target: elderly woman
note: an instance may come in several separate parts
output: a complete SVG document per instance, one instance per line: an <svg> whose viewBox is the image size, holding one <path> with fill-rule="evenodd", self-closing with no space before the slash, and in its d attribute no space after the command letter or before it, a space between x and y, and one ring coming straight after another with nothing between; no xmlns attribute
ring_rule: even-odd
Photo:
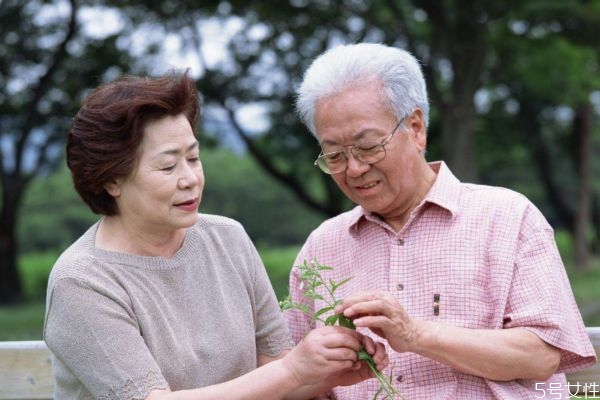
<svg viewBox="0 0 600 400"><path fill-rule="evenodd" d="M194 82L186 75L174 74L156 78L129 77L101 86L91 93L74 119L67 140L67 160L76 189L87 205L102 217L59 257L49 279L44 339L54 355L56 399L298 399L314 397L337 385L350 385L370 377L367 366L357 361L356 351L364 345L382 368L388 361L382 346L351 330L338 327L328 327L311 332L294 348L260 257L240 224L225 217L197 213L205 181L194 130L199 116L198 94Z"/></svg>

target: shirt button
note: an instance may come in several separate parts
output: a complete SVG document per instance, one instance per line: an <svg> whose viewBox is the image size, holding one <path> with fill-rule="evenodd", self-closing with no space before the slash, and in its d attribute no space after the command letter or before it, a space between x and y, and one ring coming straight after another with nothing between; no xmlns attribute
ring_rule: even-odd
<svg viewBox="0 0 600 400"><path fill-rule="evenodd" d="M398 283L396 287L398 291L400 291L404 290L404 285L400 283Z"/></svg>
<svg viewBox="0 0 600 400"><path fill-rule="evenodd" d="M404 240L400 238L398 238L397 241L398 244L402 246L403 244L404 246Z"/></svg>
<svg viewBox="0 0 600 400"><path fill-rule="evenodd" d="M397 382L403 382L404 380L404 379L403 375L398 375L396 379Z"/></svg>

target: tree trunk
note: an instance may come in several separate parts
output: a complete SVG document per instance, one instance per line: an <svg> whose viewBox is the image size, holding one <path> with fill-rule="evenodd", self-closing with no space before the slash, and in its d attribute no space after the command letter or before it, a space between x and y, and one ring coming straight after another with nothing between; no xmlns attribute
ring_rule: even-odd
<svg viewBox="0 0 600 400"><path fill-rule="evenodd" d="M415 2L426 11L431 23L432 33L431 46L426 57L422 57L424 71L428 80L428 90L433 103L441 112L443 157L456 176L461 180L467 182L478 182L478 169L476 159L475 124L476 114L474 97L481 84L484 62L490 48L488 24L490 17L490 10L484 3L460 0L452 8L449 3L432 0L423 0ZM414 54L419 55L419 50L414 44L410 47ZM446 65L446 68L435 68L434 65Z"/></svg>
<svg viewBox="0 0 600 400"><path fill-rule="evenodd" d="M0 211L0 304L11 304L23 300L23 294L21 280L17 268L18 243L17 238L16 231L20 202L23 192L23 185L18 179L13 176L3 176L2 207Z"/></svg>
<svg viewBox="0 0 600 400"><path fill-rule="evenodd" d="M533 160L533 164L536 168L539 179L544 189L546 199L555 211L557 220L551 225L563 227L574 235L575 216L571 206L564 195L564 191L552 172L556 171L557 167L553 162L553 158L546 146L542 133L542 128L538 116L541 112L541 108L532 106L533 102L525 98L520 100L522 110L518 116L524 129L527 133L526 138Z"/></svg>
<svg viewBox="0 0 600 400"><path fill-rule="evenodd" d="M573 127L577 145L576 152L576 160L578 160L578 167L579 183L576 210L574 233L574 260L575 268L583 270L589 268L590 254L590 250L588 238L592 213L591 161L592 143L592 120L594 111L592 106L588 101L577 108Z"/></svg>
<svg viewBox="0 0 600 400"><path fill-rule="evenodd" d="M461 105L447 109L443 114L442 131L444 159L457 177L462 181L467 182L476 182L478 177L475 148L474 110L468 105Z"/></svg>

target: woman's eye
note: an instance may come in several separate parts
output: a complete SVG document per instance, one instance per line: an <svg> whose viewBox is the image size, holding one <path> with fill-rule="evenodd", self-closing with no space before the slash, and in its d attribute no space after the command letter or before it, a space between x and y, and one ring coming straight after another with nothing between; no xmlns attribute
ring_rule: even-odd
<svg viewBox="0 0 600 400"><path fill-rule="evenodd" d="M174 170L176 165L170 165L172 166L168 166L160 169L163 170L161 171L165 171L168 172Z"/></svg>

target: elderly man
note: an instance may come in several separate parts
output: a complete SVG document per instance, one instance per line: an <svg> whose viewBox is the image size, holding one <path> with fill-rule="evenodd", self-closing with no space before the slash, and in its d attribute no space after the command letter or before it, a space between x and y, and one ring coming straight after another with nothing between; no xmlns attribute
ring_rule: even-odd
<svg viewBox="0 0 600 400"><path fill-rule="evenodd" d="M417 60L404 50L377 44L357 44L336 47L319 56L306 72L298 93L297 109L302 120L318 140L322 150L314 164L331 177L347 197L358 205L353 209L328 220L312 232L297 257L295 266L310 260L335 268L324 276L337 281L353 277L337 291L345 300L334 310L352 319L359 330L386 339L391 364L386 374L392 374L395 386L409 399L505 399L568 398L569 390L564 373L595 363L595 355L588 338L553 237L553 231L538 209L525 197L511 190L459 182L444 162L426 162L425 155L429 108L425 81ZM341 400L371 399L378 388L378 381L370 380L351 387L336 388L329 397ZM293 336L298 341L312 326L310 317L296 310L286 313ZM289 278L292 301L306 302L296 267ZM318 300L308 304L313 310L323 307Z"/></svg>

